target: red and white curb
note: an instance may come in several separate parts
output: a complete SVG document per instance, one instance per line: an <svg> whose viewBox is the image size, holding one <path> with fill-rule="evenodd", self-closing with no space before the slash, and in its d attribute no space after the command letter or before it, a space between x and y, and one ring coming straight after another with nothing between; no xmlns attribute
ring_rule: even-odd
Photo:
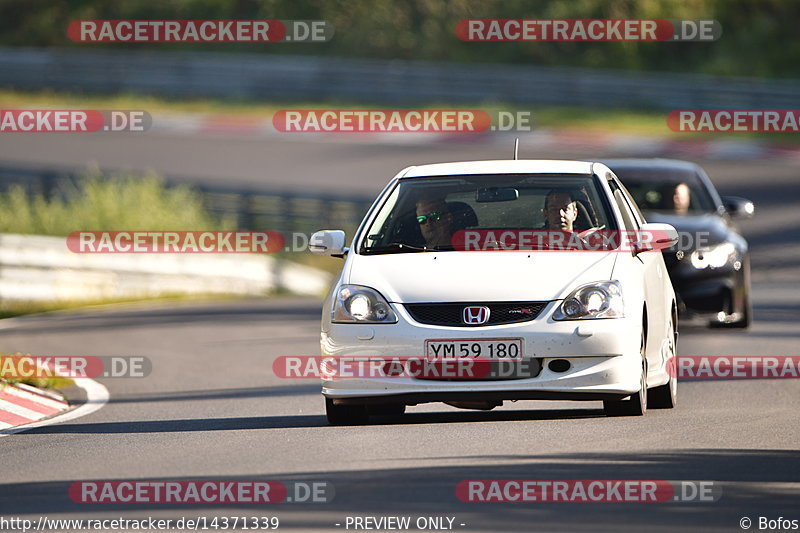
<svg viewBox="0 0 800 533"><path fill-rule="evenodd" d="M47 395L31 388L10 385L0 388L0 429L5 429L37 421L57 414L70 408L68 403L54 395Z"/></svg>
<svg viewBox="0 0 800 533"><path fill-rule="evenodd" d="M6 436L35 428L54 424L71 420L85 416L99 410L108 402L109 394L105 386L91 379L82 378L74 380L76 385L86 393L86 402L75 408L70 410L68 403L56 397L52 397L28 387L7 386L0 389L0 437Z"/></svg>

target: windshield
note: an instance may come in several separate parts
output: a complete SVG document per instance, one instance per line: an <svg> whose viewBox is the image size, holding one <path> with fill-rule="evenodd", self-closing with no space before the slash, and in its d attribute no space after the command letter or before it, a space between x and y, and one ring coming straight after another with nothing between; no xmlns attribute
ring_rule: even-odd
<svg viewBox="0 0 800 533"><path fill-rule="evenodd" d="M399 182L373 220L361 242L360 253L368 254L409 252L434 250L449 251L454 250L453 235L462 230L537 230L584 231L594 229L616 229L608 204L594 177L583 175L527 175L481 175L452 177L404 179Z"/></svg>
<svg viewBox="0 0 800 533"><path fill-rule="evenodd" d="M715 211L716 207L707 189L695 172L683 170L642 168L619 169L613 168L615 172L636 202L642 211L655 211L680 215L705 213Z"/></svg>

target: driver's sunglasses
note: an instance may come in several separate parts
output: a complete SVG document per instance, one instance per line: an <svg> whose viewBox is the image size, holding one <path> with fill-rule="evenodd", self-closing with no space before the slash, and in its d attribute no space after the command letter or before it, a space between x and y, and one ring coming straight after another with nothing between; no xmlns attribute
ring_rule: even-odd
<svg viewBox="0 0 800 533"><path fill-rule="evenodd" d="M433 221L437 221L441 220L443 213L439 212L432 212L425 215L418 215L417 220L420 225L426 225L429 220Z"/></svg>

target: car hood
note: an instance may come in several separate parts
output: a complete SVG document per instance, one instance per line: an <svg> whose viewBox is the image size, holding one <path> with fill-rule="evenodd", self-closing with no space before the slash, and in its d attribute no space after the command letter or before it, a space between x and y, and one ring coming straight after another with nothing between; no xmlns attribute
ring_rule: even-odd
<svg viewBox="0 0 800 533"><path fill-rule="evenodd" d="M689 215L684 216L667 214L655 212L647 212L646 217L648 222L666 223L672 225L679 233L684 242L699 243L706 245L713 245L729 240L731 231L724 221L720 216L713 214ZM689 248L694 249L696 245L692 244ZM692 237L690 242L688 237L690 233ZM702 236L702 241L697 240Z"/></svg>
<svg viewBox="0 0 800 533"><path fill-rule="evenodd" d="M398 303L492 301L538 301L559 299L564 297L579 284L610 279L617 253L613 252L566 252L468 251L464 252L429 252L355 256L345 283L369 286L381 292L388 301Z"/></svg>

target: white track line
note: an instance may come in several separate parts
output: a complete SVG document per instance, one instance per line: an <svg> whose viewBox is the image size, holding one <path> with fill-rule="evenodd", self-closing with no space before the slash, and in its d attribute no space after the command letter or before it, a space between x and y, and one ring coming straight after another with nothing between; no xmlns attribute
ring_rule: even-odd
<svg viewBox="0 0 800 533"><path fill-rule="evenodd" d="M100 383L88 378L74 379L75 384L86 392L87 399L85 403L77 408L45 420L2 430L0 430L0 438L31 429L55 424L72 420L88 415L97 411L103 407L109 400L109 393L106 387Z"/></svg>

